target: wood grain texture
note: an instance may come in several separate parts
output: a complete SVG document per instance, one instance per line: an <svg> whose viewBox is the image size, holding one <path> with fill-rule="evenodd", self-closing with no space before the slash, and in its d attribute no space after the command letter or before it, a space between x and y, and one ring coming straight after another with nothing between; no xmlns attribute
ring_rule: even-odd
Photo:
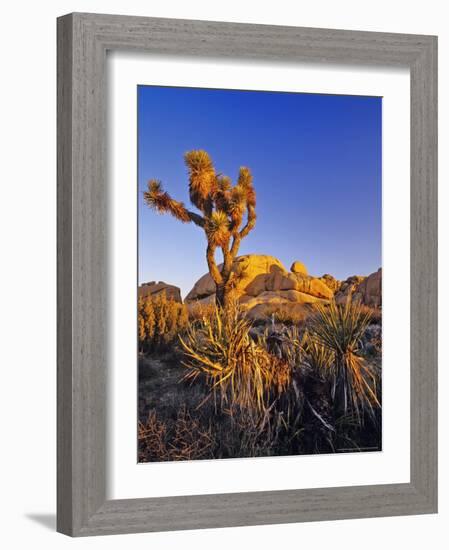
<svg viewBox="0 0 449 550"><path fill-rule="evenodd" d="M58 508L57 525L58 531L70 533L72 528L73 509L72 474L72 385L71 381L72 371L72 336L71 332L72 304L71 282L72 262L72 241L71 224L72 216L71 177L72 155L71 143L72 111L72 101L71 96L73 84L71 47L72 43L72 32L71 17L58 20L57 67L58 74L57 85L58 104L57 109L57 138L58 142L57 173L58 182L57 189L57 314L58 321L57 340L57 361L58 365L57 378L57 493Z"/></svg>
<svg viewBox="0 0 449 550"><path fill-rule="evenodd" d="M411 67L411 338L411 479L414 486L428 497L436 509L437 505L437 345L437 214L437 44L436 39L422 51Z"/></svg>
<svg viewBox="0 0 449 550"><path fill-rule="evenodd" d="M430 513L437 511L437 101L437 39L430 36L364 32L86 14L71 14L58 19L58 511L58 531L74 536L200 528ZM302 61L409 66L411 73L411 483L352 487L106 501L106 461L107 295L107 259L108 233L106 154L106 52L112 49L189 56L264 59L293 62Z"/></svg>

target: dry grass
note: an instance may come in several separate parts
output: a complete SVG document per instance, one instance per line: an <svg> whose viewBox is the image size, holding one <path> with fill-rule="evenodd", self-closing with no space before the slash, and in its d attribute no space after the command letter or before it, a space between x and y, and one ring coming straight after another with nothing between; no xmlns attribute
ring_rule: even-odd
<svg viewBox="0 0 449 550"><path fill-rule="evenodd" d="M269 321L282 324L286 326L302 326L308 319L314 311L313 304L304 304L300 307L290 307L287 305L274 305L266 304L263 308L262 312L263 314L263 320L257 319L255 324L265 324Z"/></svg>
<svg viewBox="0 0 449 550"><path fill-rule="evenodd" d="M180 347L183 354L183 366L173 357L159 355L159 363L171 360L178 377L171 377L166 387L158 383L166 369L158 366L153 369L153 390L160 398L145 409L145 420L139 424L139 459L144 462L154 461L304 454L380 448L380 374L377 357L367 360L367 343L371 345L374 338L381 335L381 327L372 323L372 310L358 304L314 306L314 314L303 324L269 323L263 332L256 329L237 303L232 303L226 311L215 306L203 306L193 313L189 325L179 337Z"/></svg>
<svg viewBox="0 0 449 550"><path fill-rule="evenodd" d="M209 424L207 427L202 426L199 420L192 417L184 405L179 410L175 421L170 423L159 420L155 410L150 411L147 421L138 425L139 461L150 461L191 460L213 457L212 453L215 443L212 430Z"/></svg>
<svg viewBox="0 0 449 550"><path fill-rule="evenodd" d="M250 411L265 412L269 407L273 393L280 394L287 388L290 382L291 372L287 362L270 354L265 347L254 341L250 335L252 325L242 312L241 308L235 302L230 304L226 311L216 308L214 316L210 319L206 318L190 326L184 338L180 338L186 357L183 365L189 370L185 378L193 381L202 375L211 389L214 398L220 400L221 406L227 407L232 415L235 407Z"/></svg>
<svg viewBox="0 0 449 550"><path fill-rule="evenodd" d="M359 306L362 314L366 314L369 315L369 325L373 324L380 325L382 324L382 309L379 307L373 307L360 304Z"/></svg>
<svg viewBox="0 0 449 550"><path fill-rule="evenodd" d="M285 325L292 325L297 326L304 322L310 314L310 311L304 307L304 308L294 310L288 307L281 307L273 311L273 313L275 322L281 323Z"/></svg>
<svg viewBox="0 0 449 550"><path fill-rule="evenodd" d="M190 322L201 321L206 319L210 320L214 317L215 313L215 307L216 309L215 303L206 303L208 304L200 303L194 303L190 305L188 314Z"/></svg>

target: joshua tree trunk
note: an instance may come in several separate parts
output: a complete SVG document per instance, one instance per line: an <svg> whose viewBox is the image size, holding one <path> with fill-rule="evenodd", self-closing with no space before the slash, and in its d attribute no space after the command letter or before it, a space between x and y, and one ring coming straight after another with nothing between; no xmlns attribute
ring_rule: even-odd
<svg viewBox="0 0 449 550"><path fill-rule="evenodd" d="M225 254L225 261L221 270L221 272L215 262L213 247L208 247L207 256L207 261L210 274L216 285L216 304L222 308L226 308L229 303L231 287L232 264L233 258Z"/></svg>
<svg viewBox="0 0 449 550"><path fill-rule="evenodd" d="M216 304L222 308L226 307L228 299L225 288L225 284L221 284L216 286Z"/></svg>
<svg viewBox="0 0 449 550"><path fill-rule="evenodd" d="M230 302L231 294L231 289L229 285L223 284L221 284L216 286L216 304L222 308L226 309Z"/></svg>

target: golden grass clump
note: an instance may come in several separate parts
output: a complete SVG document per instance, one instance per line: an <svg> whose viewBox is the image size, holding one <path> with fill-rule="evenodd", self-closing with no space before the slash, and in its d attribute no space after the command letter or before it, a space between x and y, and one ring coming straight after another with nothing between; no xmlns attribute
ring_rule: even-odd
<svg viewBox="0 0 449 550"><path fill-rule="evenodd" d="M215 398L219 398L222 406L228 407L231 413L236 408L260 413L267 410L274 395L282 393L289 386L291 374L288 363L271 355L265 347L254 341L250 334L252 326L236 302L231 302L226 310L216 307L214 316L194 323L188 329L185 336L180 339L186 358L183 364L189 370L184 379L194 380L203 375Z"/></svg>

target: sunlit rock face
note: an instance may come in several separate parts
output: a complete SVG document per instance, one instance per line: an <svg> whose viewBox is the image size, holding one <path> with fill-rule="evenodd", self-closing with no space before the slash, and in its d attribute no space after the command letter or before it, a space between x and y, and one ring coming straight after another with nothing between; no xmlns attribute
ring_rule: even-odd
<svg viewBox="0 0 449 550"><path fill-rule="evenodd" d="M381 269L367 277L359 276L353 276L342 282L327 274L320 277L310 276L306 267L301 261L294 261L289 272L278 258L267 255L251 254L237 257L234 261L232 272L233 295L253 318L261 318L268 311L279 309L291 311L299 311L304 306L316 303L326 303L334 297L339 304L345 304L349 298L373 307L381 305ZM215 284L208 272L200 278L185 298L187 305L199 303L206 304L213 303L215 299Z"/></svg>
<svg viewBox="0 0 449 550"><path fill-rule="evenodd" d="M306 267L302 262L298 261L294 261L290 269L292 273L304 275L308 275L308 272Z"/></svg>
<svg viewBox="0 0 449 550"><path fill-rule="evenodd" d="M297 261L293 263L290 273L278 259L272 256L251 254L235 258L233 266L233 294L249 313L255 313L275 307L290 309L300 305L330 300L335 292L321 280L307 274L307 269L303 263ZM215 292L215 285L210 275L205 273L196 283L185 299L186 303L213 303Z"/></svg>
<svg viewBox="0 0 449 550"><path fill-rule="evenodd" d="M265 290L264 281L266 276L276 273L288 274L282 263L277 259L268 255L252 255L238 256L234 261L232 270L235 296L239 297L247 293L255 295ZM185 301L190 302L203 299L215 293L215 284L208 272L198 280L186 297ZM217 267L222 268L222 263Z"/></svg>

